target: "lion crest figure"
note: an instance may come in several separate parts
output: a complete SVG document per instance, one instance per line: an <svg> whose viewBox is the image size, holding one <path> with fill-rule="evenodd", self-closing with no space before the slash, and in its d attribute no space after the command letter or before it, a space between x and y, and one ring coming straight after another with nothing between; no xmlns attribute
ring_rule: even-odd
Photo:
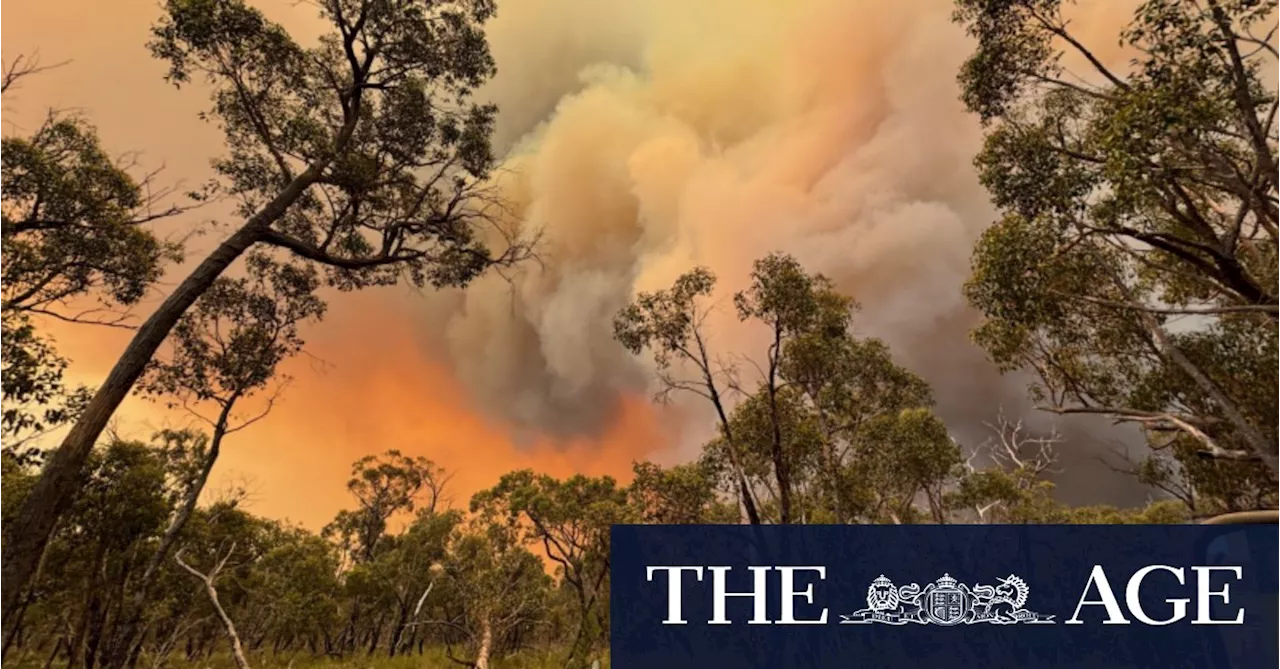
<svg viewBox="0 0 1280 669"><path fill-rule="evenodd" d="M891 581L882 574L872 582L867 591L867 607L873 611L891 611L897 609L900 602L900 598L897 589Z"/></svg>

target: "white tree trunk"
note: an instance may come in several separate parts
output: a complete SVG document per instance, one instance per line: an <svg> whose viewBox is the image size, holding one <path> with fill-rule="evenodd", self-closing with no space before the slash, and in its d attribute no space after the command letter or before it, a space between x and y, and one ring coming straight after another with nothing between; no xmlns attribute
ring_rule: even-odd
<svg viewBox="0 0 1280 669"><path fill-rule="evenodd" d="M236 548L234 542L227 554L210 573L206 575L195 569L182 560L181 550L174 558L176 563L202 582L207 596L222 624L231 644L233 656L238 669L252 669L245 655L241 641L233 622L220 603L215 585L215 580Z"/></svg>
<svg viewBox="0 0 1280 669"><path fill-rule="evenodd" d="M220 604L216 589L211 581L205 583L206 593L225 629L230 641L234 658L239 669L251 669L243 650L242 644L233 622Z"/></svg>
<svg viewBox="0 0 1280 669"><path fill-rule="evenodd" d="M481 626L481 637L475 661L475 669L489 669L489 657L492 651L493 637L493 629L491 618L487 615L482 619Z"/></svg>

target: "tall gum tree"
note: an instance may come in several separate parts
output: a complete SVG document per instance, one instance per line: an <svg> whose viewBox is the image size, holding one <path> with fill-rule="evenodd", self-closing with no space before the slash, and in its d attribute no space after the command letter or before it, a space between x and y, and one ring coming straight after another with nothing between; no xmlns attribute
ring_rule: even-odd
<svg viewBox="0 0 1280 669"><path fill-rule="evenodd" d="M1139 6L1120 39L1132 59L1126 69L1112 69L1072 29L1058 0L960 0L955 16L977 40L977 49L962 68L963 99L987 127L987 141L976 161L980 177L1003 215L978 242L966 296L986 317L973 336L1003 369L1033 369L1039 378L1030 391L1041 408L1052 412L1097 414L1143 427L1154 450L1174 454L1191 468L1215 461L1225 467L1252 466L1274 483L1277 470L1277 257L1277 96L1264 82L1264 73L1275 66L1276 3L1227 0L1149 0ZM1063 67L1069 58L1082 64L1076 73Z"/></svg>
<svg viewBox="0 0 1280 669"><path fill-rule="evenodd" d="M603 643L607 643L609 618L610 530L612 525L630 522L633 509L628 507L626 490L610 477L591 478L579 474L561 481L526 469L505 474L494 487L473 495L470 506L473 514L519 529L525 543L539 545L548 559L559 568L561 578L576 599L577 628L562 664L566 667L587 667L597 660Z"/></svg>
<svg viewBox="0 0 1280 669"><path fill-rule="evenodd" d="M667 402L674 393L690 393L705 398L715 409L739 499L750 525L761 522L756 500L744 472L730 422L726 393L729 380L723 370L713 359L708 340L705 322L712 309L701 304L714 290L716 277L708 268L697 267L679 277L669 289L638 294L635 300L617 313L614 320L615 339L634 355L649 350L654 360L660 385L657 400Z"/></svg>
<svg viewBox="0 0 1280 669"><path fill-rule="evenodd" d="M496 9L489 0L319 0L316 4L328 30L313 48L301 47L285 30L239 0L168 0L149 46L155 56L169 64L168 80L180 86L202 76L212 89L212 106L205 116L223 129L228 154L214 163L228 191L239 199L243 222L184 279L142 325L52 457L12 522L6 523L3 550L4 608L8 611L26 585L58 517L77 496L84 463L107 422L179 319L233 262L254 245L277 247L323 267L327 283L344 291L405 280L435 287L464 285L489 267L520 261L528 250L504 234L494 216L497 205L485 192L484 179L494 160L488 143L496 108L472 102L469 94L495 71L481 27ZM498 254L488 248L495 242L506 244Z"/></svg>
<svg viewBox="0 0 1280 669"><path fill-rule="evenodd" d="M661 398L677 390L707 398L717 411L721 435L707 444L697 467L663 472L651 466L638 466L633 496L640 514L680 522L721 515L706 496L722 485L747 508L749 522L913 522L917 498L924 498L934 519L944 516L942 490L959 461L959 451L932 410L932 397L926 382L894 362L887 345L878 340L856 337L852 327L857 301L838 292L826 276L807 273L794 257L774 252L754 263L749 286L733 297L738 317L766 331L768 344L758 360L740 352L727 353L747 374L729 364L714 363L707 343L714 334L703 327L708 311L696 303L713 292L714 276L703 267L679 277L670 289L640 295L615 318L615 336L631 353L650 352L655 359Z"/></svg>

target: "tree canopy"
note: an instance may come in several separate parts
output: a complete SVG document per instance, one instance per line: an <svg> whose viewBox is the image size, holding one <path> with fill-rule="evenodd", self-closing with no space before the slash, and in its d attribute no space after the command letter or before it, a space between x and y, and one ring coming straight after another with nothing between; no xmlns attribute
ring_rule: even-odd
<svg viewBox="0 0 1280 669"><path fill-rule="evenodd" d="M973 337L1003 369L1031 369L1038 375L1031 396L1049 412L1100 414L1142 426L1158 461L1143 466L1149 480L1191 488L1205 509L1234 509L1274 500L1277 454L1277 163L1276 94L1263 83L1263 68L1277 56L1265 32L1275 21L1275 3L1152 0L1142 4L1120 38L1131 59L1126 69L1112 69L1073 34L1059 2L964 0L955 13L978 43L960 76L965 102L988 126L986 145L976 160L979 176L1004 216L985 233L975 249L967 296L986 318ZM1069 59L1082 63L1078 72L1067 69Z"/></svg>
<svg viewBox="0 0 1280 669"><path fill-rule="evenodd" d="M497 204L484 185L494 160L489 144L495 107L472 100L472 92L495 72L482 27L496 9L488 0L440 3L391 0L324 0L314 4L326 29L315 46L302 46L288 31L242 0L167 0L148 46L155 57L168 65L166 79L179 87L200 78L213 97L203 117L222 129L226 153L214 162L220 191L238 201L239 224L176 286L139 328L102 385L84 402L60 447L54 450L26 502L7 528L3 545L4 605L11 608L33 572L58 519L80 493L80 476L97 439L172 330L245 252L277 253L319 269L328 285L342 291L406 281L417 286L462 287L487 269L525 260L530 248L502 227ZM33 379L13 401L39 404L55 388L61 363L36 342L21 367ZM127 209L135 205L125 185L108 202ZM39 210L40 199L31 195L33 216L64 214L64 208ZM33 427L20 410L10 423Z"/></svg>

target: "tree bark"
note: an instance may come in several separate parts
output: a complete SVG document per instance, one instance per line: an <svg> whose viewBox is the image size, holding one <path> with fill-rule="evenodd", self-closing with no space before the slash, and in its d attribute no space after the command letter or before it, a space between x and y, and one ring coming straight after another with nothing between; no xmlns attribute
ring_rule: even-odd
<svg viewBox="0 0 1280 669"><path fill-rule="evenodd" d="M434 586L435 579L432 579L422 594L418 599L411 614L405 606L397 625L389 650L389 656L394 657L401 647L405 646L404 639L404 632L412 627L415 632L420 614L426 600Z"/></svg>
<svg viewBox="0 0 1280 669"><path fill-rule="evenodd" d="M56 522L78 495L82 482L83 469L91 450L117 408L126 397L156 351L185 312L241 254L265 236L269 229L321 174L328 161L324 161L313 165L291 182L285 189L205 258L164 301L139 329L60 446L51 456L38 480L9 525L5 527L0 578L5 584L2 603L4 611L10 611L25 589Z"/></svg>
<svg viewBox="0 0 1280 669"><path fill-rule="evenodd" d="M229 639L233 655L238 669L252 669L244 653L243 645L233 622L220 603L215 584L215 579L234 549L234 543L232 548L219 564L210 574L205 575L182 561L180 553L173 558L183 568L202 582L206 595L220 620Z"/></svg>
<svg viewBox="0 0 1280 669"><path fill-rule="evenodd" d="M738 484L740 497L747 515L749 524L754 525L762 524L760 518L757 507L743 468L739 461L736 444L733 438L727 415L723 408L721 400L717 391L713 385L708 385L724 432L726 444L731 466L736 476Z"/></svg>
<svg viewBox="0 0 1280 669"><path fill-rule="evenodd" d="M384 623L384 616L379 616L376 620L370 634L366 655L370 656L374 655L377 649Z"/></svg>
<svg viewBox="0 0 1280 669"><path fill-rule="evenodd" d="M88 653L84 650L92 622L100 607L100 594L102 590L102 572L106 554L105 542L99 541L94 553L89 571L84 583L85 590L84 605L73 632L68 641L68 669L78 664L87 665L92 663Z"/></svg>
<svg viewBox="0 0 1280 669"><path fill-rule="evenodd" d="M482 618L481 625L481 636L475 661L475 669L489 669L489 660L492 649L493 639L493 628L491 618L488 614Z"/></svg>
<svg viewBox="0 0 1280 669"><path fill-rule="evenodd" d="M819 427L819 432L823 435L822 454L824 465L827 469L824 479L829 487L836 524L844 524L845 518L843 496L840 484L840 470L835 453L835 436L830 429L824 411L818 401L819 391L811 391L809 394L816 408L815 414Z"/></svg>
<svg viewBox="0 0 1280 669"><path fill-rule="evenodd" d="M693 333L698 349L700 359L696 361L704 377L704 384L715 408L723 430L731 466L737 479L740 494L749 524L758 525L761 521L753 495L738 457L737 445L734 440L729 420L711 370L706 347L696 327Z"/></svg>
<svg viewBox="0 0 1280 669"><path fill-rule="evenodd" d="M1216 383L1188 359L1185 355L1168 337L1163 328L1148 315L1143 313L1142 317L1153 337L1166 355L1221 407L1228 420L1237 430L1269 470L1274 477L1280 474L1280 459L1277 452L1277 443L1264 437L1258 429L1245 418L1235 404Z"/></svg>
<svg viewBox="0 0 1280 669"><path fill-rule="evenodd" d="M772 434L771 453L779 488L780 508L780 524L791 524L791 486L789 464L783 447L777 394L777 379L778 361L782 353L782 331L780 322L774 322L774 340L770 354L768 383L767 388L770 411Z"/></svg>
<svg viewBox="0 0 1280 669"><path fill-rule="evenodd" d="M59 652L66 641L66 636L60 636L53 646L53 647L43 666L43 669L50 669Z"/></svg>
<svg viewBox="0 0 1280 669"><path fill-rule="evenodd" d="M1241 412L1234 402L1224 391L1184 354L1151 313L1138 309L1133 313L1151 336L1157 351L1170 360L1192 379L1195 384L1220 406L1228 421L1265 465L1273 476L1280 474L1280 448L1274 440L1267 439ZM1119 276L1111 276L1112 280L1127 302L1138 304L1129 287Z"/></svg>
<svg viewBox="0 0 1280 669"><path fill-rule="evenodd" d="M402 605L397 613L397 618L391 632L387 647L388 657L394 657L402 640L403 633L408 622L408 607Z"/></svg>

